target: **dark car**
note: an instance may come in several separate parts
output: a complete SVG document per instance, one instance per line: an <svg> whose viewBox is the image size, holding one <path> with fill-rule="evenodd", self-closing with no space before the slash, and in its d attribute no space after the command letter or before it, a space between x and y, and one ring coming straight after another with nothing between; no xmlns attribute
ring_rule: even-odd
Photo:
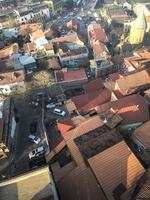
<svg viewBox="0 0 150 200"><path fill-rule="evenodd" d="M30 125L30 131L31 133L35 133L37 130L37 122L32 122Z"/></svg>

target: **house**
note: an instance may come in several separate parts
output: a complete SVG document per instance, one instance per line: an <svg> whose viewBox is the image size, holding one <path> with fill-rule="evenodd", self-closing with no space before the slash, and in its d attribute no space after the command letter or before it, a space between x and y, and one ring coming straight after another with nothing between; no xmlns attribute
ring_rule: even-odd
<svg viewBox="0 0 150 200"><path fill-rule="evenodd" d="M19 24L34 23L39 21L42 20L46 20L50 18L50 12L47 4L41 3L43 4L38 4L31 6L29 6L21 8L15 9L14 12L15 12L17 16L16 18L16 22Z"/></svg>
<svg viewBox="0 0 150 200"><path fill-rule="evenodd" d="M93 61L90 67L91 69L94 73L96 78L102 77L101 78L107 77L107 76L115 71L115 68L111 60L107 59L101 59L97 60L93 60ZM106 55L105 52L104 55Z"/></svg>
<svg viewBox="0 0 150 200"><path fill-rule="evenodd" d="M145 122L147 122L149 119L148 103L146 101L142 96L135 94L136 95L132 95L125 97L124 97L115 101L109 102L100 106L99 106L94 109L98 112L96 113L102 113L111 108L118 113L121 118L123 119L120 125L120 129L123 133L124 132L128 133L128 130L139 126Z"/></svg>
<svg viewBox="0 0 150 200"><path fill-rule="evenodd" d="M11 45L6 47L5 48L0 50L0 60L6 60L12 58L16 59L14 58L17 57L18 59L18 54L19 48L17 43L15 43Z"/></svg>
<svg viewBox="0 0 150 200"><path fill-rule="evenodd" d="M137 143L138 148L144 150L149 151L150 149L150 142L149 144L150 139L149 141L150 135L149 133L150 129L150 121L149 121L145 123L139 127L133 132L132 137L133 140L136 145Z"/></svg>
<svg viewBox="0 0 150 200"><path fill-rule="evenodd" d="M25 43L24 46L25 53L30 54L28 55L35 56L37 52L37 50L36 45L32 42L28 43Z"/></svg>
<svg viewBox="0 0 150 200"><path fill-rule="evenodd" d="M117 91L121 94L125 96L126 95L127 95L143 91L150 88L150 79L149 70L144 70L137 72L124 76L123 76L117 80L116 81L115 91Z"/></svg>
<svg viewBox="0 0 150 200"><path fill-rule="evenodd" d="M22 66L24 66L25 71L28 73L28 72L36 69L37 67L36 66L36 62L33 56L27 55L22 55L24 56L20 56L19 59L20 62Z"/></svg>
<svg viewBox="0 0 150 200"><path fill-rule="evenodd" d="M55 53L54 52L53 44L49 42L48 44L44 44L43 47L44 52L45 51L47 56L50 57L54 57Z"/></svg>
<svg viewBox="0 0 150 200"><path fill-rule="evenodd" d="M15 25L16 12L15 14L12 10L8 10L7 12L3 12L3 10L1 10L2 12L1 11L2 14L0 16L0 30L2 30L6 28L9 28L10 22L8 19L10 17Z"/></svg>
<svg viewBox="0 0 150 200"><path fill-rule="evenodd" d="M80 137L84 137L84 136L88 138L87 142L89 145L89 152L87 149L87 153L90 152L89 155L95 153L94 148L92 151L92 146L101 135L102 135L109 130L103 127L103 123L99 116L95 116L87 120L87 119L81 122L79 116L74 119L75 121L79 121L82 123L78 123L77 127L63 133L62 135L64 139L51 153L56 152L51 158L50 163L51 167L59 194L62 200L71 199L75 200L79 198L82 200L87 199L87 198L92 199L94 194L94 199L98 200L99 199L106 200L105 195L101 189L101 187L97 187L97 183L95 178L92 172L88 166L84 162L83 156L78 146L79 144ZM111 139L109 140L113 141L117 140L120 141L120 137L115 136L114 132L114 139L110 135ZM63 157L66 161L65 163L61 162ZM70 192L67 193L68 187ZM81 141L86 141L83 139L81 138ZM91 140L95 137L93 142ZM99 147L102 145L100 143Z"/></svg>
<svg viewBox="0 0 150 200"><path fill-rule="evenodd" d="M104 29L99 25L101 24L97 24L93 23L89 25L88 26L88 39L89 43L91 46L91 47L93 46L93 42L98 42L96 41L103 43L107 43L108 41L108 39Z"/></svg>
<svg viewBox="0 0 150 200"><path fill-rule="evenodd" d="M2 200L11 199L13 200L20 199L24 200L29 199L51 199L58 200L58 198L56 190L51 173L49 170L48 166L43 167L39 168L38 168L24 174L22 174L18 176L5 181L1 181L0 186L0 199ZM30 184L30 189L29 187Z"/></svg>
<svg viewBox="0 0 150 200"><path fill-rule="evenodd" d="M49 161L56 185L59 194L62 200L70 199L74 200L79 199L83 200L86 199L92 200L94 195L94 200L103 200L110 199L115 200L114 196L123 194L125 198L119 198L122 199L129 200L138 180L142 176L145 171L140 163L122 139L120 135L114 127L120 122L120 117L118 122L116 122L116 115L113 121L114 115L112 115L112 125L115 120L115 124L112 129L105 125L99 114L90 118L86 118L79 116L73 118L73 127L68 121L64 128L64 126L59 125L63 131L62 135L63 139L51 152L49 156ZM99 162L100 157L104 159ZM119 164L121 158L122 162L120 166ZM76 127L74 127L77 121ZM107 168L108 162L109 166ZM104 174L106 176L101 176ZM104 180L101 182L102 178Z"/></svg>
<svg viewBox="0 0 150 200"><path fill-rule="evenodd" d="M94 59L97 60L106 60L111 58L110 54L106 46L107 45L105 45L102 43L98 41L94 42L93 43L93 51Z"/></svg>
<svg viewBox="0 0 150 200"><path fill-rule="evenodd" d="M94 91L90 92L77 96L71 98L72 102L75 104L76 108L76 110L80 113L84 114L89 112L95 108L96 106L101 105L105 103L110 101L111 99L111 93L109 89L105 88L102 89L101 89Z"/></svg>
<svg viewBox="0 0 150 200"><path fill-rule="evenodd" d="M67 86L68 88L70 87L82 85L82 84L87 82L87 76L84 69L79 69L81 70L74 70L62 71L64 70L55 71L55 80L57 83L58 84L62 86L63 88L64 86L66 90Z"/></svg>
<svg viewBox="0 0 150 200"><path fill-rule="evenodd" d="M136 157L132 152L124 141L121 141L115 145L94 156L89 159L88 160L89 164L97 179L99 184L103 190L108 200L109 199L114 200L118 199L123 200L130 200L134 191L137 182L143 175L145 171L145 170Z"/></svg>
<svg viewBox="0 0 150 200"><path fill-rule="evenodd" d="M21 88L25 88L25 81L24 83L25 79L24 72L23 70L17 70L19 71L9 72L1 73L0 76L0 94L8 95L15 89Z"/></svg>
<svg viewBox="0 0 150 200"><path fill-rule="evenodd" d="M79 39L77 34L75 33L70 33L70 34L63 36L59 38L54 38L52 41L52 42L56 48L57 53L60 60L61 64L65 66L67 65L68 67L71 66L76 66L81 63L85 64L88 59L88 50L87 48L81 40Z"/></svg>
<svg viewBox="0 0 150 200"><path fill-rule="evenodd" d="M13 102L11 98L6 98L5 100L0 103L1 104L0 113L1 114L0 119L0 159L7 157L11 152L12 148L12 147L14 144L15 138L16 140L15 133L16 123L14 110L14 106Z"/></svg>
<svg viewBox="0 0 150 200"><path fill-rule="evenodd" d="M119 24L124 25L130 21L130 18L129 17L125 12L121 6L111 5L113 6L108 6L102 14L107 20L107 21L109 25L111 24L115 25Z"/></svg>
<svg viewBox="0 0 150 200"><path fill-rule="evenodd" d="M55 70L60 70L61 68L61 67L57 58L51 58L47 60L48 65L47 68L48 70L52 70L50 69Z"/></svg>
<svg viewBox="0 0 150 200"><path fill-rule="evenodd" d="M41 29L42 24L38 23L34 23L30 24L23 24L19 26L18 31L18 35L24 36L28 34L36 31L40 29Z"/></svg>
<svg viewBox="0 0 150 200"><path fill-rule="evenodd" d="M148 67L150 63L150 49L146 48L142 48L142 49L137 50L133 52L133 56L127 57L124 58L124 64L127 69L128 73L129 72L137 70L140 70L145 68L149 68Z"/></svg>
<svg viewBox="0 0 150 200"><path fill-rule="evenodd" d="M39 30L32 32L30 35L31 42L33 42L37 47L38 48L39 48L44 45L48 44L48 40L46 39L43 31L41 30L43 29L39 29Z"/></svg>
<svg viewBox="0 0 150 200"><path fill-rule="evenodd" d="M93 52L94 59L91 65L91 68L94 73L96 78L100 77L104 77L111 73L113 73L114 69L113 64L111 61L111 57L109 51L106 46L106 44L108 41L108 39L105 32L101 27L99 24L90 24L88 27L88 36L89 44L91 45Z"/></svg>

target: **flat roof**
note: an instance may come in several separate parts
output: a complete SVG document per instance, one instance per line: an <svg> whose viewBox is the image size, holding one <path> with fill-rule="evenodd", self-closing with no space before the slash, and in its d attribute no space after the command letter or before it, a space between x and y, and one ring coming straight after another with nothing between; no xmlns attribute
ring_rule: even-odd
<svg viewBox="0 0 150 200"><path fill-rule="evenodd" d="M21 64L23 65L32 64L30 63L35 63L36 62L34 58L32 56L24 55L22 56L20 56L19 59Z"/></svg>
<svg viewBox="0 0 150 200"><path fill-rule="evenodd" d="M30 200L32 199L37 200L46 199L51 199L53 195L52 194L51 179L49 175L49 169L47 166L40 169L32 171L28 173L22 175L15 178L9 179L8 181L4 181L0 183L0 199L3 200L18 200Z"/></svg>

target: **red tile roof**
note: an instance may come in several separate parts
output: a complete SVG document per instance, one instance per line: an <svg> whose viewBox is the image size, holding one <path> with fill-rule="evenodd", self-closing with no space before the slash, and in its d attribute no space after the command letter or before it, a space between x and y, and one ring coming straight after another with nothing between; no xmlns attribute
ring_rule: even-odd
<svg viewBox="0 0 150 200"><path fill-rule="evenodd" d="M100 79L95 79L97 80L94 80L83 85L84 90L88 93L88 92L92 92L100 89L104 89L104 87L105 87L103 83Z"/></svg>
<svg viewBox="0 0 150 200"><path fill-rule="evenodd" d="M115 81L119 79L121 76L122 78L121 74L118 73L120 72L117 72L109 75L109 79L111 79L111 81Z"/></svg>
<svg viewBox="0 0 150 200"><path fill-rule="evenodd" d="M81 70L68 71L66 72L62 71L58 71L56 72L57 82L66 81L73 81L87 79L87 76L84 69L79 69Z"/></svg>
<svg viewBox="0 0 150 200"><path fill-rule="evenodd" d="M75 127L72 121L70 120L63 120L65 121L61 121L57 122L57 127L59 130L61 134L63 134Z"/></svg>
<svg viewBox="0 0 150 200"><path fill-rule="evenodd" d="M118 86L118 87L123 95L126 95L131 94L138 90L138 89L146 86L150 86L150 71L147 70L144 70L131 74L122 77L116 81Z"/></svg>
<svg viewBox="0 0 150 200"><path fill-rule="evenodd" d="M52 58L47 60L48 64L48 67L46 68L50 69L54 69L58 70L62 68L61 67L59 63L57 58Z"/></svg>
<svg viewBox="0 0 150 200"><path fill-rule="evenodd" d="M113 146L94 156L88 160L91 167L96 177L104 192L109 200L123 199L127 200L131 199L131 196L135 188L136 184L137 181L141 178L145 171L145 170L141 164L136 157L129 148L124 141L121 142Z"/></svg>
<svg viewBox="0 0 150 200"><path fill-rule="evenodd" d="M97 112L103 112L112 107L114 110L115 111L120 115L123 120L121 123L123 125L131 124L141 122L145 122L149 120L149 116L148 105L146 101L142 96L136 94L134 95L128 96L109 103L107 103L101 106L96 108Z"/></svg>
<svg viewBox="0 0 150 200"><path fill-rule="evenodd" d="M92 200L94 196L94 200L106 200L106 199L101 189L98 185L96 180L93 174L89 168L85 167L84 163L83 165L78 166L73 170L62 178L58 183L58 191L60 195L62 200Z"/></svg>
<svg viewBox="0 0 150 200"><path fill-rule="evenodd" d="M99 41L104 43L109 41L108 40L108 39L104 30L104 28L103 30L99 24L90 24L88 27L88 31L90 36L90 40L91 42L95 41Z"/></svg>
<svg viewBox="0 0 150 200"><path fill-rule="evenodd" d="M139 140L145 147L146 149L150 149L150 121L149 121L145 123L134 131L133 134L134 137L135 135L135 138Z"/></svg>
<svg viewBox="0 0 150 200"><path fill-rule="evenodd" d="M88 93L81 95L73 97L72 100L75 104L79 112L87 112L92 109L93 109L97 106L105 103L110 101L111 97L111 93L109 89L105 88L100 90L99 90Z"/></svg>

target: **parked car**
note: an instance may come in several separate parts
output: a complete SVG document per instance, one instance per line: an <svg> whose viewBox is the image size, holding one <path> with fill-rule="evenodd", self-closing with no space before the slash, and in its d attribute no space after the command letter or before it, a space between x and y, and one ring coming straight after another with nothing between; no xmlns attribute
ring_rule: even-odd
<svg viewBox="0 0 150 200"><path fill-rule="evenodd" d="M37 122L32 122L30 125L30 131L31 133L35 133L37 130Z"/></svg>
<svg viewBox="0 0 150 200"><path fill-rule="evenodd" d="M53 103L50 103L46 105L46 107L47 109L56 107L57 106Z"/></svg>
<svg viewBox="0 0 150 200"><path fill-rule="evenodd" d="M60 109L56 108L55 108L53 112L55 114L61 116L65 116L66 114L66 112Z"/></svg>
<svg viewBox="0 0 150 200"><path fill-rule="evenodd" d="M37 144L40 143L41 139L40 137L30 134L28 137L30 141Z"/></svg>
<svg viewBox="0 0 150 200"><path fill-rule="evenodd" d="M29 159L31 159L45 154L45 150L44 146L41 146L35 149L30 152L29 153Z"/></svg>

